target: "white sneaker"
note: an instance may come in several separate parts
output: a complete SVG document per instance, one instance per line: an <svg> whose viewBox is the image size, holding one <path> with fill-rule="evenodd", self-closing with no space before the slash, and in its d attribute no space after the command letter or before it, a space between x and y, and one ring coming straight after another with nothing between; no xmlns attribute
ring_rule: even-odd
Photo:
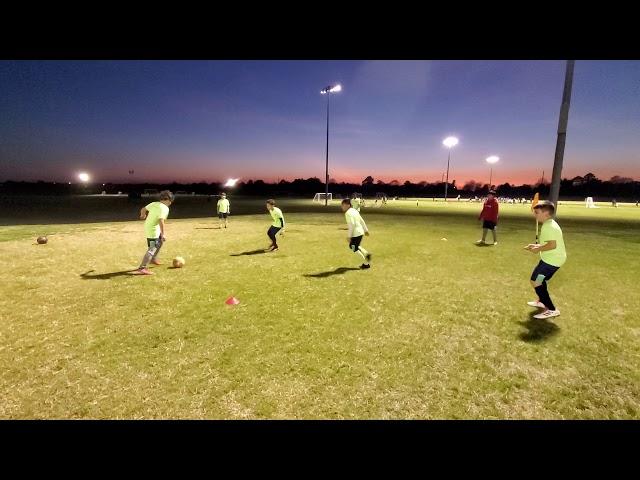
<svg viewBox="0 0 640 480"><path fill-rule="evenodd" d="M546 308L544 304L538 301L530 301L526 304L532 307L542 308Z"/></svg>
<svg viewBox="0 0 640 480"><path fill-rule="evenodd" d="M480 245L480 244L484 244L485 242L483 240L479 240L475 242L475 244Z"/></svg>
<svg viewBox="0 0 640 480"><path fill-rule="evenodd" d="M547 310L539 314L533 316L535 317L532 318L540 319L544 319L559 316L560 314L559 310L555 309L557 310Z"/></svg>
<svg viewBox="0 0 640 480"><path fill-rule="evenodd" d="M494 246L497 245L498 245L498 243L496 240L493 244Z"/></svg>

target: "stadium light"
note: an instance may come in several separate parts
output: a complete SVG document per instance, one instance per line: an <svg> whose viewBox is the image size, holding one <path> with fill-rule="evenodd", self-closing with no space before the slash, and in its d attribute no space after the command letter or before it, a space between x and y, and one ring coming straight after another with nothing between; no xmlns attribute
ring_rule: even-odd
<svg viewBox="0 0 640 480"><path fill-rule="evenodd" d="M238 178L235 179L231 178L229 179L228 179L224 186L227 187L234 187L238 181L240 179Z"/></svg>
<svg viewBox="0 0 640 480"><path fill-rule="evenodd" d="M495 164L501 159L497 156L493 155L486 158L486 162L490 164L491 165ZM491 190L492 186L492 165L490 168L490 173L489 190Z"/></svg>
<svg viewBox="0 0 640 480"><path fill-rule="evenodd" d="M90 179L89 175L87 173L83 172L82 172L78 174L78 176L79 180L85 183L89 181Z"/></svg>
<svg viewBox="0 0 640 480"><path fill-rule="evenodd" d="M327 96L327 117L326 140L326 153L325 186L325 206L329 205L328 204L328 192L329 186L328 162L329 140L329 101L330 93L335 93L339 92L343 89L340 84L332 86L330 85L321 90L320 93Z"/></svg>
<svg viewBox="0 0 640 480"><path fill-rule="evenodd" d="M447 201L448 187L448 178L449 174L450 156L451 149L459 143L459 139L453 136L448 136L450 137L445 138L442 143L448 148L449 152L448 151L447 169L446 173L445 194L445 202Z"/></svg>

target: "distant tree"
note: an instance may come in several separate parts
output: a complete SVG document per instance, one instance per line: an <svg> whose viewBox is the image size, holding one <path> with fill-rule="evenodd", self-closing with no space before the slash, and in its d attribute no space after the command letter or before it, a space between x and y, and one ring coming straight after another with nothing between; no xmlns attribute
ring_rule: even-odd
<svg viewBox="0 0 640 480"><path fill-rule="evenodd" d="M368 176L362 181L362 185L373 185L374 183L374 179L372 176Z"/></svg>
<svg viewBox="0 0 640 480"><path fill-rule="evenodd" d="M612 177L611 177L610 181L611 183L620 184L632 183L635 181L631 178L627 177L623 177L616 175Z"/></svg>

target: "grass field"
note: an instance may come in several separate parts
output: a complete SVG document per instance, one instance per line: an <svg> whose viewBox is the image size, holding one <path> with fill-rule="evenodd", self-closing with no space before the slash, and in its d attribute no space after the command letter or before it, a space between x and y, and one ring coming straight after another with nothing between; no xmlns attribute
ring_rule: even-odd
<svg viewBox="0 0 640 480"><path fill-rule="evenodd" d="M538 257L521 248L535 239L535 225L528 205L502 205L497 247L474 246L482 230L476 218L482 205L463 202L397 201L380 208L362 209L371 233L362 244L374 254L370 271L357 270L359 258L347 249L345 221L336 201L328 210L305 199L280 202L288 225L278 253L255 253L269 244L266 232L271 221L261 200L232 199L232 215L229 230L217 229L217 219L207 218L214 206L201 198L177 199L167 225L167 239L153 277L136 277L125 272L137 266L146 248L141 221L134 221L140 205L123 199L86 200L58 200L48 222L46 203L30 212L26 203L2 211L0 223L0 256L7 260L0 285L0 418L32 418L385 419L550 419L640 419L640 207L625 205L586 210L582 204L561 203L558 220L564 231L569 260L550 282L550 292L562 315L550 321L535 320L526 302L535 298L528 279ZM184 269L168 269L172 256L186 257ZM35 245L36 236L48 234L48 245ZM233 294L241 305L229 306L223 302Z"/></svg>

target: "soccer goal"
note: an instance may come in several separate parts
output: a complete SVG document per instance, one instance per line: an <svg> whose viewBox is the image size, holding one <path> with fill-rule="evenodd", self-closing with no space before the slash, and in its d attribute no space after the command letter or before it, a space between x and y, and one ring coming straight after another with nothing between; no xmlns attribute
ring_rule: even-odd
<svg viewBox="0 0 640 480"><path fill-rule="evenodd" d="M329 202L333 201L332 200L332 193L327 194L323 192L321 193L316 193L313 199L314 202L324 202L326 197Z"/></svg>
<svg viewBox="0 0 640 480"><path fill-rule="evenodd" d="M586 197L585 202L585 207L588 208L599 208L594 204L593 197Z"/></svg>

